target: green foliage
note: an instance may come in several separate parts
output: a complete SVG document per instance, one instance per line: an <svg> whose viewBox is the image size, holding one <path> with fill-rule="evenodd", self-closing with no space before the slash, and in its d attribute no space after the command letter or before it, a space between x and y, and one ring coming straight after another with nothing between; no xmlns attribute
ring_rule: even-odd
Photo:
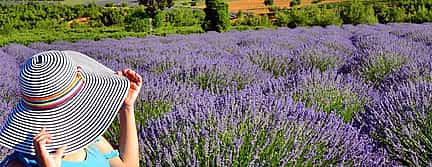
<svg viewBox="0 0 432 167"><path fill-rule="evenodd" d="M315 25L321 26L336 25L342 25L343 23L343 21L341 17L340 19L339 13L328 9L320 8L312 8L312 22L310 26Z"/></svg>
<svg viewBox="0 0 432 167"><path fill-rule="evenodd" d="M289 15L290 19L288 25L288 27L295 28L293 27L304 26L311 25L311 21L308 17L308 11L304 9L293 9L289 11Z"/></svg>
<svg viewBox="0 0 432 167"><path fill-rule="evenodd" d="M293 28L300 26L314 26L341 25L343 22L338 13L329 9L326 9L325 6L319 7L315 6L306 7L297 9L285 10L278 10L275 15L276 19L275 24L279 26L285 26Z"/></svg>
<svg viewBox="0 0 432 167"><path fill-rule="evenodd" d="M355 0L350 3L348 7L344 8L341 13L341 16L345 24L355 24L353 25L362 24L376 24L378 23L378 19L375 13L374 9L372 5L365 5L361 2L359 0Z"/></svg>
<svg viewBox="0 0 432 167"><path fill-rule="evenodd" d="M408 62L407 61L403 56L399 55L390 54L382 53L383 54L373 55L368 57L365 64L361 67L360 72L359 70L361 76L371 83L376 86L379 82L383 80L385 76L399 69Z"/></svg>
<svg viewBox="0 0 432 167"><path fill-rule="evenodd" d="M201 17L202 19L203 16L199 16L199 14L204 14L202 13L195 12L189 9L183 8L179 8L181 9L173 9L166 12L167 20L172 26L189 26L197 24L200 24L202 20L199 19L199 17ZM196 15L197 13L198 15L198 16Z"/></svg>
<svg viewBox="0 0 432 167"><path fill-rule="evenodd" d="M8 36L15 32L15 29L12 24L7 24L0 27L0 35L4 36Z"/></svg>
<svg viewBox="0 0 432 167"><path fill-rule="evenodd" d="M390 7L383 5L382 5L374 7L377 9L377 17L380 23L400 22L405 22L409 20L408 14L407 16L404 8L396 7Z"/></svg>
<svg viewBox="0 0 432 167"><path fill-rule="evenodd" d="M291 58L288 58L283 56L279 56L271 55L273 56L263 55L251 55L253 56L249 56L249 60L254 64L258 65L262 70L270 72L274 77L279 77L284 76L288 74L296 72L297 69L299 69L299 64Z"/></svg>
<svg viewBox="0 0 432 167"><path fill-rule="evenodd" d="M114 7L114 3L112 2L107 2L105 5L105 7Z"/></svg>
<svg viewBox="0 0 432 167"><path fill-rule="evenodd" d="M301 4L301 0L291 0L290 5L290 7L293 7Z"/></svg>
<svg viewBox="0 0 432 167"><path fill-rule="evenodd" d="M154 17L158 9L159 10L164 10L164 9L172 7L174 5L173 0L138 0L138 1L140 5L144 5L146 8L146 10L151 17Z"/></svg>
<svg viewBox="0 0 432 167"><path fill-rule="evenodd" d="M128 7L129 6L128 2L122 2L120 6L123 7Z"/></svg>
<svg viewBox="0 0 432 167"><path fill-rule="evenodd" d="M156 27L161 27L165 25L166 17L166 13L161 11L157 11L156 16L155 14L153 25Z"/></svg>
<svg viewBox="0 0 432 167"><path fill-rule="evenodd" d="M102 23L106 26L116 25L120 25L124 24L125 20L125 17L122 9L116 8L106 8L102 10L102 14L101 19Z"/></svg>
<svg viewBox="0 0 432 167"><path fill-rule="evenodd" d="M309 70L317 70L321 72L323 72L329 69L335 68L336 66L341 64L343 63L341 59L340 58L333 55L325 55L316 53L312 51L305 51L305 52L301 54L301 58L307 66L312 68Z"/></svg>
<svg viewBox="0 0 432 167"><path fill-rule="evenodd" d="M202 24L202 28L207 31L212 31L223 32L227 31L230 27L230 23L228 11L228 7L227 3L224 2L224 0L206 0L206 8L204 9L205 15L206 13L205 18L203 23Z"/></svg>
<svg viewBox="0 0 432 167"><path fill-rule="evenodd" d="M150 18L146 18L142 19L136 19L132 21L132 22L125 26L125 30L127 31L138 32L150 32L152 29L152 19Z"/></svg>
<svg viewBox="0 0 432 167"><path fill-rule="evenodd" d="M267 6L270 6L274 4L274 0L264 0L264 4Z"/></svg>
<svg viewBox="0 0 432 167"><path fill-rule="evenodd" d="M234 26L242 25L253 26L268 26L272 25L272 24L267 14L264 14L263 16L251 15L246 16L242 14L244 13L240 11L237 15L237 19L231 24Z"/></svg>
<svg viewBox="0 0 432 167"><path fill-rule="evenodd" d="M304 89L296 89L292 94L293 100L304 103L308 107L315 107L317 110L335 114L342 118L347 123L351 122L355 113L363 111L363 107L366 102L367 104L367 99L362 99L356 92L352 90L352 85L347 85L339 84L343 81L337 80L328 80L331 82L320 82L323 81L320 77L330 77L323 75L312 74L311 78L301 81L300 86Z"/></svg>
<svg viewBox="0 0 432 167"><path fill-rule="evenodd" d="M411 18L411 21L415 23L421 23L428 22L432 22L432 13L431 8L427 9L424 5L420 5L417 10Z"/></svg>

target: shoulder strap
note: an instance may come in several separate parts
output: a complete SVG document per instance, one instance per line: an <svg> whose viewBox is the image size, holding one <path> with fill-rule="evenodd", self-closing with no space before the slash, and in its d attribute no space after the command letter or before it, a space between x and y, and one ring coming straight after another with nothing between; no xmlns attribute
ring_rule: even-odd
<svg viewBox="0 0 432 167"><path fill-rule="evenodd" d="M11 162L11 161L16 160L20 161L26 167L39 167L39 165L36 159L36 157L29 155L17 152L14 152L6 157L0 164L1 167L5 166Z"/></svg>
<svg viewBox="0 0 432 167"><path fill-rule="evenodd" d="M110 152L103 154L103 155L106 159L110 159L116 157L120 156L119 155L119 151L116 149L115 149ZM99 142L102 140L99 138L97 138L95 142Z"/></svg>

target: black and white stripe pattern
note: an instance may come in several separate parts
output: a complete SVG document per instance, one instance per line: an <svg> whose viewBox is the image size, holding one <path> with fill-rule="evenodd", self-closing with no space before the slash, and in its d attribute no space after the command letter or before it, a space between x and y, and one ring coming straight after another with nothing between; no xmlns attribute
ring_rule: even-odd
<svg viewBox="0 0 432 167"><path fill-rule="evenodd" d="M129 81L124 77L115 75L113 71L92 59L80 53L71 51L51 51L38 54L32 57L25 65L20 74L20 84L23 94L30 97L46 97L62 91L71 83L76 73L76 65L82 66L82 74L85 79L85 85L73 98L54 108L45 110L32 110L25 105L22 98L4 123L0 132L0 144L4 146L20 152L35 155L32 139L44 126L48 133L52 135L53 142L46 145L47 150L52 152L63 145L67 145L66 155L74 152L86 146L92 142L98 137L104 133L114 119L126 96L129 88Z"/></svg>

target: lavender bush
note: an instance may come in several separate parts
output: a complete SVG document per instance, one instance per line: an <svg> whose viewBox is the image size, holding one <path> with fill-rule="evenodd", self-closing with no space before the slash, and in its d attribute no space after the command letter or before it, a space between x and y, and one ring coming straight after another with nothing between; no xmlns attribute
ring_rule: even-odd
<svg viewBox="0 0 432 167"><path fill-rule="evenodd" d="M197 100L191 103L176 106L174 110L155 121L151 121L147 127L143 128L140 134L144 159L143 165L148 166L275 166L291 166L295 165L318 166L328 166L335 165L340 166L361 165L368 166L387 165L391 164L384 150L375 146L370 138L360 134L358 130L344 123L333 114L329 115L321 112L316 112L306 108L301 104L295 104L288 98L277 98L262 95L257 89L237 94L231 94L220 97L208 97Z"/></svg>
<svg viewBox="0 0 432 167"><path fill-rule="evenodd" d="M398 89L383 94L376 100L375 105L369 106L363 116L366 128L370 129L370 134L376 139L384 145L393 158L402 162L402 164L409 166L428 166L432 165L432 162L430 158L432 155L432 105L432 83L428 82L417 82L400 85Z"/></svg>

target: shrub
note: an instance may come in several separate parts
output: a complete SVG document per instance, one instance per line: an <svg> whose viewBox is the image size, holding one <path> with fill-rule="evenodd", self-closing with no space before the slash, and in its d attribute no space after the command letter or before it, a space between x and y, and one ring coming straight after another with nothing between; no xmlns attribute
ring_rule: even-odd
<svg viewBox="0 0 432 167"><path fill-rule="evenodd" d="M167 21L174 26L190 26L201 23L199 19L197 19L193 10L185 8L181 8L179 9L173 9L166 12Z"/></svg>
<svg viewBox="0 0 432 167"><path fill-rule="evenodd" d="M126 31L139 32L150 32L152 29L152 25L151 20L150 18L146 18L144 19L136 19L131 23L127 25L126 25L125 29Z"/></svg>
<svg viewBox="0 0 432 167"><path fill-rule="evenodd" d="M312 12L311 17L313 18L310 18L312 21L310 25L311 26L317 25L319 26L338 25L342 25L343 23L343 21L341 17L340 19L340 14L337 12L330 9L322 8L312 8Z"/></svg>
<svg viewBox="0 0 432 167"><path fill-rule="evenodd" d="M425 82L415 82L417 83L400 84L397 89L386 92L381 95L372 106L367 107L361 121L364 121L364 129L368 130L371 136L382 144L387 150L393 159L398 161L405 166L427 166L432 163L430 158L432 155L432 99L432 84Z"/></svg>
<svg viewBox="0 0 432 167"><path fill-rule="evenodd" d="M121 5L121 7L128 7L129 6L128 2L122 2Z"/></svg>
<svg viewBox="0 0 432 167"><path fill-rule="evenodd" d="M293 7L301 4L301 0L291 0L290 5L290 7Z"/></svg>
<svg viewBox="0 0 432 167"><path fill-rule="evenodd" d="M350 3L349 2L348 8L344 8L341 13L341 16L343 20L344 24L355 24L353 25L360 24L374 24L378 23L378 19L373 8L373 6L369 5L365 5L361 2L359 0L355 0Z"/></svg>
<svg viewBox="0 0 432 167"><path fill-rule="evenodd" d="M415 23L432 22L432 11L424 6L425 5L420 5L417 10L413 16L411 17L411 21Z"/></svg>
<svg viewBox="0 0 432 167"><path fill-rule="evenodd" d="M122 10L117 8L107 8L102 11L101 21L105 26L118 25L122 25L125 21L125 17Z"/></svg>
<svg viewBox="0 0 432 167"><path fill-rule="evenodd" d="M204 9L205 15L206 13L205 20L202 25L203 29L207 31L211 31L224 32L228 30L230 26L230 23L228 11L228 5L223 1L225 0L206 0L206 8Z"/></svg>

